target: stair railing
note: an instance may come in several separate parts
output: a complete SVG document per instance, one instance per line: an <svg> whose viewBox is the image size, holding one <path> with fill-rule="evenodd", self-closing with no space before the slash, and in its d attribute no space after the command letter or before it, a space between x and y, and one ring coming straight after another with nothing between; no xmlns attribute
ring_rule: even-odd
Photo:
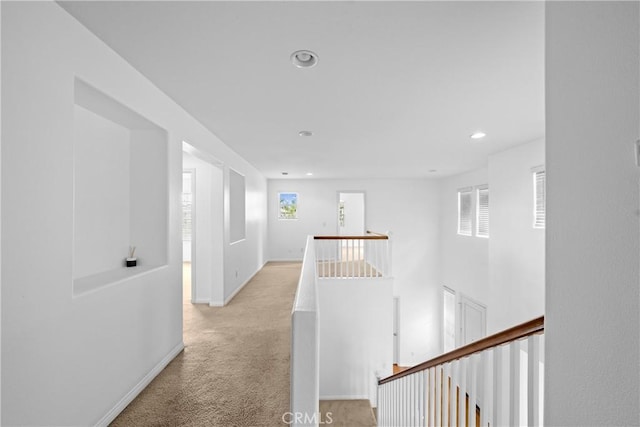
<svg viewBox="0 0 640 427"><path fill-rule="evenodd" d="M391 249L389 236L375 233L362 236L314 236L316 244L317 268L318 278L372 278L391 277Z"/></svg>
<svg viewBox="0 0 640 427"><path fill-rule="evenodd" d="M482 339L378 381L378 426L517 426L539 426L542 422L543 407L544 329L544 316L535 319Z"/></svg>

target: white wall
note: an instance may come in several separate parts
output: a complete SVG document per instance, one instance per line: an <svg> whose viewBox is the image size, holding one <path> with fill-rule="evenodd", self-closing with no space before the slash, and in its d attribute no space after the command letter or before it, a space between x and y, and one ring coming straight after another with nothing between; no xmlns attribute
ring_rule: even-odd
<svg viewBox="0 0 640 427"><path fill-rule="evenodd" d="M1 337L2 325L1 321L2 317L2 263L0 262L0 377L1 379L2 343ZM2 194L2 142L3 137L0 135L0 224L2 223L2 210L1 206ZM0 4L0 45L2 38L2 7ZM2 68L0 65L0 99L2 99ZM1 407L2 398L1 385L0 388L0 425L2 421L2 412ZM4 135L2 127L2 114L0 114L0 134ZM2 245L0 244L0 260L2 259ZM2 237L1 226L0 228L0 243Z"/></svg>
<svg viewBox="0 0 640 427"><path fill-rule="evenodd" d="M294 414L301 413L309 419L319 413L319 391L320 387L319 364L320 355L319 334L318 296L316 282L316 262L315 244L313 238L309 236L305 245L305 257L302 266L300 279L297 287L291 316L290 399L290 411ZM293 417L291 425L296 426L309 425L309 423Z"/></svg>
<svg viewBox="0 0 640 427"><path fill-rule="evenodd" d="M266 180L255 170L57 5L52 2L2 2L2 184L2 396L2 425L84 425L107 424L182 346L182 316L180 208L182 141L186 140L247 176L247 239L225 252L226 263L239 273L229 284L230 293L261 267L266 243ZM73 228L73 89L76 76L168 131L168 195L169 253L166 267L72 298Z"/></svg>
<svg viewBox="0 0 640 427"><path fill-rule="evenodd" d="M75 236L74 277L82 277L121 267L131 243L130 234L130 130L99 115L76 105L74 109L74 157L74 230Z"/></svg>
<svg viewBox="0 0 640 427"><path fill-rule="evenodd" d="M489 267L488 258L489 239L475 237L475 215L473 219L474 232L472 236L465 236L457 234L458 218L458 204L457 193L459 189L481 185L488 184L488 170L485 168L471 172L441 179L439 183L440 196L439 200L440 220L440 249L441 253L440 274L440 285L448 287L456 291L457 296L462 294L488 306L489 282ZM493 225L493 218L492 214L493 204L492 195L490 190L490 229Z"/></svg>
<svg viewBox="0 0 640 427"><path fill-rule="evenodd" d="M440 179L441 266L440 283L487 306L487 334L492 334L544 314L544 278L545 266L544 229L533 229L533 193L532 168L544 164L545 141L540 139L488 156L488 168ZM489 186L490 235L488 239L475 236L475 214L473 218L473 236L462 236L457 234L457 190L466 187L475 187L485 184ZM474 193L474 213L476 202Z"/></svg>
<svg viewBox="0 0 640 427"><path fill-rule="evenodd" d="M393 279L360 279L356 280L334 279L320 279L317 284L319 316L320 356L320 399L330 400L339 399L369 399L372 405L376 406L377 377L383 378L392 374L393 356Z"/></svg>
<svg viewBox="0 0 640 427"><path fill-rule="evenodd" d="M266 206L267 180L252 167L243 161L230 163L221 158L225 162L224 179L225 183L224 194L224 220L225 224L224 235L225 246L224 255L224 304L228 303L233 296L263 267L267 259L267 221ZM229 195L230 167L244 175L245 181L245 239L230 244L230 202Z"/></svg>
<svg viewBox="0 0 640 427"><path fill-rule="evenodd" d="M534 205L532 168L544 164L545 158L545 140L538 140L489 156L489 208L490 214L489 261L489 294L487 320L487 333L492 334L532 319L544 314L545 258L545 229L533 229L533 217Z"/></svg>
<svg viewBox="0 0 640 427"><path fill-rule="evenodd" d="M546 73L547 185L546 308L545 425L555 426L616 425L640 425L640 400L638 368L640 364L639 243L639 175L634 156L634 144L639 135L639 39L639 2L546 2Z"/></svg>
<svg viewBox="0 0 640 427"><path fill-rule="evenodd" d="M194 226L192 238L195 242L195 252L192 261L192 278L195 282L194 293L192 300L196 303L209 303L213 305L223 305L224 278L223 265L224 235L223 222L223 172L220 168L184 152L183 157L183 168L194 170L195 189L194 200Z"/></svg>
<svg viewBox="0 0 640 427"><path fill-rule="evenodd" d="M394 283L394 294L400 297L399 346L399 363L405 365L418 363L440 354L440 340L433 340L432 337L441 335L441 294L438 279L439 251L438 192L436 182L427 180L389 180L382 179L360 180L269 180L268 200L269 234L269 257L273 260L301 259L307 235L335 234L337 229L337 195L339 191L365 191L367 229L378 232L392 231L392 256ZM278 220L278 192L298 192L298 220Z"/></svg>

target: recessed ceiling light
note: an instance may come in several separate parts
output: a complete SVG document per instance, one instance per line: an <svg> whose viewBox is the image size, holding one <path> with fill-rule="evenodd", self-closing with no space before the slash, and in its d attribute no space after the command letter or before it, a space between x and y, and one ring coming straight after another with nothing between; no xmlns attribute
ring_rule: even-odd
<svg viewBox="0 0 640 427"><path fill-rule="evenodd" d="M288 175L288 172L282 172L283 177L284 176Z"/></svg>
<svg viewBox="0 0 640 427"><path fill-rule="evenodd" d="M313 135L313 132L304 130L298 133L299 136L304 137L309 137Z"/></svg>
<svg viewBox="0 0 640 427"><path fill-rule="evenodd" d="M308 68L312 67L316 65L318 61L318 56L314 52L307 50L300 50L292 53L290 58L292 62L296 67L301 68Z"/></svg>
<svg viewBox="0 0 640 427"><path fill-rule="evenodd" d="M434 169L431 169L427 172L432 173L434 173L438 171Z"/></svg>
<svg viewBox="0 0 640 427"><path fill-rule="evenodd" d="M486 133L479 131L474 133L470 136L473 139L481 139L485 137L486 135Z"/></svg>
<svg viewBox="0 0 640 427"><path fill-rule="evenodd" d="M307 176L311 176L314 174L311 172L307 172L306 174Z"/></svg>

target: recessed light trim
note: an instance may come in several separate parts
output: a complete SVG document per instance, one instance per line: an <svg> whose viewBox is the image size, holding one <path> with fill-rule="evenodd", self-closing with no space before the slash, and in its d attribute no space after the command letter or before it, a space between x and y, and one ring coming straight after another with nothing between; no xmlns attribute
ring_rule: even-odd
<svg viewBox="0 0 640 427"><path fill-rule="evenodd" d="M284 176L287 176L288 174L288 172L282 172L280 173Z"/></svg>
<svg viewBox="0 0 640 427"><path fill-rule="evenodd" d="M315 66L318 62L318 55L312 51L306 50L299 50L292 53L290 57L291 61L296 67L301 68L310 68Z"/></svg>
<svg viewBox="0 0 640 427"><path fill-rule="evenodd" d="M313 176L313 173L312 172L308 172L307 171L306 176Z"/></svg>
<svg viewBox="0 0 640 427"><path fill-rule="evenodd" d="M305 130L298 132L298 135L302 137L309 137L313 135L313 132Z"/></svg>
<svg viewBox="0 0 640 427"><path fill-rule="evenodd" d="M471 139L475 139L475 140L484 138L485 136L486 138L486 133L480 131L476 131L478 132L475 132L471 135L470 136Z"/></svg>

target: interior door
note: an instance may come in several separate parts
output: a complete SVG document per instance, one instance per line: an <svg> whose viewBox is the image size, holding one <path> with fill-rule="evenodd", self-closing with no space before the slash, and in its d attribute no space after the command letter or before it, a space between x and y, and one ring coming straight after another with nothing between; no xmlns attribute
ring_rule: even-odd
<svg viewBox="0 0 640 427"><path fill-rule="evenodd" d="M363 192L351 191L338 192L338 236L362 236L365 232L365 195ZM359 260L364 259L364 250L361 240L348 240L342 239L340 245L338 255L340 260L353 262Z"/></svg>
<svg viewBox="0 0 640 427"><path fill-rule="evenodd" d="M365 194L362 192L339 192L338 197L338 235L363 235L365 232Z"/></svg>
<svg viewBox="0 0 640 427"><path fill-rule="evenodd" d="M461 295L459 303L459 308L460 330L458 346L462 346L478 340L486 336L486 307L483 305L466 297Z"/></svg>

